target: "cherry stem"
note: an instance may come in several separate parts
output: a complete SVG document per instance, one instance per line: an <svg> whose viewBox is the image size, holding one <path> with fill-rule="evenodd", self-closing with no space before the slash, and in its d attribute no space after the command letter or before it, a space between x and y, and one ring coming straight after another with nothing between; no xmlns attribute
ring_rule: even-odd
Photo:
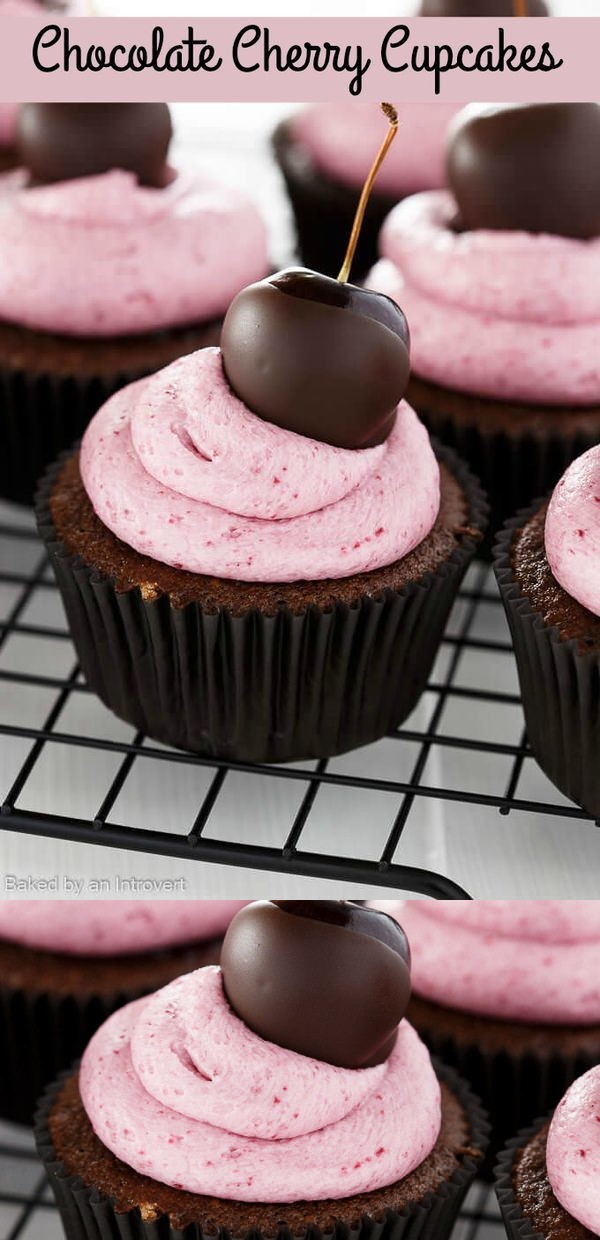
<svg viewBox="0 0 600 1240"><path fill-rule="evenodd" d="M380 167L392 142L396 135L399 123L396 109L390 103L382 103L381 108L389 123L389 128L385 138L376 156L363 187L356 211L344 260L338 276L338 281L344 283L348 280L369 197L376 177Z"/></svg>
<svg viewBox="0 0 600 1240"><path fill-rule="evenodd" d="M513 0L513 15L516 17L524 17L528 16L527 7L527 0Z"/></svg>

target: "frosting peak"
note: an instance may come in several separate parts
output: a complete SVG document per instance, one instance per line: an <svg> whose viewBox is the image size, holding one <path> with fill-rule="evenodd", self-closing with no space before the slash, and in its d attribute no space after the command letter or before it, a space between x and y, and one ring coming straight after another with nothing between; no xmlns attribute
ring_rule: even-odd
<svg viewBox="0 0 600 1240"><path fill-rule="evenodd" d="M600 1235L600 1067L595 1067L573 1083L558 1106L551 1123L547 1141L546 1154L548 1178L557 1199L568 1213L596 1236Z"/></svg>
<svg viewBox="0 0 600 1240"><path fill-rule="evenodd" d="M250 412L232 392L225 377L219 349L205 349L182 358L161 371L120 391L94 416L83 438L80 473L97 515L114 534L143 555L188 571L250 581L288 581L346 576L386 565L410 552L431 531L439 509L439 470L427 433L410 407L402 402L393 431L382 446L358 451L333 447L265 422Z"/></svg>
<svg viewBox="0 0 600 1240"><path fill-rule="evenodd" d="M595 615L600 616L600 446L595 446L571 463L555 489L548 507L545 526L545 546L548 562L555 578L568 594Z"/></svg>
<svg viewBox="0 0 600 1240"><path fill-rule="evenodd" d="M548 1024L590 1025L600 1023L600 903L593 901L531 901L422 902L408 901L389 906L386 902L376 905L397 916L411 944L413 993L443 1006L501 1019Z"/></svg>
<svg viewBox="0 0 600 1240"><path fill-rule="evenodd" d="M347 1197L395 1182L419 1165L433 1149L440 1129L440 1088L427 1051L410 1025L402 1021L396 1046L387 1062L371 1069L342 1069L278 1047L253 1034L228 1007L218 968L205 968L176 980L155 995L126 1006L109 1019L94 1036L83 1058L80 1075L81 1099L97 1135L112 1152L138 1172L187 1191L244 1201L282 1202Z"/></svg>

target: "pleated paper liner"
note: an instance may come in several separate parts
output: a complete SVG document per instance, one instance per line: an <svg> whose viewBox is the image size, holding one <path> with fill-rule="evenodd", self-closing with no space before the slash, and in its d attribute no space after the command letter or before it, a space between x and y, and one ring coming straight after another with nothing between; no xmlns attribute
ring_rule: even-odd
<svg viewBox="0 0 600 1240"><path fill-rule="evenodd" d="M531 1222L524 1214L515 1194L513 1183L513 1171L517 1155L541 1130L549 1121L548 1114L544 1119L539 1119L528 1127L523 1128L517 1135L508 1140L498 1157L494 1172L496 1194L505 1227L509 1240L546 1240L548 1238L534 1231ZM579 1232L580 1225L576 1224Z"/></svg>
<svg viewBox="0 0 600 1240"><path fill-rule="evenodd" d="M600 408L565 410L562 419L559 410L505 404L505 427L497 416L504 402L493 402L437 387L413 376L407 397L432 435L455 451L469 466L478 478L488 497L490 508L488 535L479 548L479 554L490 559L494 536L506 520L538 496L549 492L558 481L570 463L600 439Z"/></svg>
<svg viewBox="0 0 600 1240"><path fill-rule="evenodd" d="M477 1172L481 1152L486 1149L489 1127L485 1113L467 1085L451 1069L435 1064L439 1079L450 1088L469 1120L469 1148L460 1154L461 1163L451 1177L399 1212L385 1206L385 1189L379 1190L382 1200L378 1214L344 1217L344 1199L339 1202L340 1216L326 1232L316 1223L310 1223L300 1232L295 1232L285 1221L285 1203L281 1207L282 1218L276 1229L262 1230L255 1222L261 1206L249 1206L253 1217L253 1226L241 1229L236 1225L225 1227L213 1222L191 1222L182 1228L172 1226L168 1214L157 1214L156 1208L139 1208L117 1213L114 1200L67 1170L57 1157L49 1128L49 1118L55 1101L71 1072L63 1074L46 1092L36 1113L35 1134L37 1147L46 1169L69 1240L202 1240L209 1236L214 1240L448 1240L469 1186Z"/></svg>
<svg viewBox="0 0 600 1240"><path fill-rule="evenodd" d="M80 438L94 413L118 389L158 369L180 356L210 344L219 344L220 320L191 327L127 338L73 338L54 336L4 323L0 325L0 432L2 440L0 455L0 498L27 505L32 503L37 482L45 469L57 456Z"/></svg>
<svg viewBox="0 0 600 1240"><path fill-rule="evenodd" d="M39 971L39 982L36 987L16 984L4 979L0 983L0 1117L20 1124L31 1124L36 1104L43 1090L58 1074L82 1054L92 1035L113 1011L184 973L208 964L219 963L221 938L208 943L149 953L148 962L155 962L153 971L148 970L147 984L126 984L126 959L116 957L114 987L93 985L94 958L89 960L89 977L85 990L69 992L67 988L44 981L42 960ZM57 967L56 956L52 955L53 969ZM65 971L70 961L65 957Z"/></svg>
<svg viewBox="0 0 600 1240"><path fill-rule="evenodd" d="M276 129L273 136L273 149L285 182L294 217L299 255L304 265L319 272L336 277L341 267L360 194L360 188L353 188L331 178L317 168L294 135L292 125L284 120ZM368 202L352 268L352 278L355 282L365 276L378 258L378 236L384 220L399 199L391 195L379 193L376 187Z"/></svg>
<svg viewBox="0 0 600 1240"><path fill-rule="evenodd" d="M232 760L274 762L333 756L381 738L408 716L424 690L450 610L485 523L486 505L480 489L464 465L442 449L439 454L468 496L469 526L456 549L438 568L400 590L385 589L376 596L366 595L354 606L338 601L326 610L311 604L298 614L282 604L274 615L255 608L238 616L223 608L210 613L195 602L176 609L166 594L146 602L139 588L119 592L109 577L88 567L56 538L48 502L62 461L50 469L37 494L37 520L54 568L81 666L88 683L114 713L156 740L205 755Z"/></svg>
<svg viewBox="0 0 600 1240"><path fill-rule="evenodd" d="M512 565L512 547L516 533L532 517L543 501L538 500L507 523L497 539L494 550L494 567L511 632L518 669L529 742L533 753L542 770L560 791L593 816L600 817L600 651L581 652L576 640L562 640L558 628L548 626L534 609L515 580Z"/></svg>
<svg viewBox="0 0 600 1240"><path fill-rule="evenodd" d="M492 1136L486 1161L482 1169L484 1176L490 1179L495 1156L506 1140L526 1124L558 1103L572 1082L600 1061L600 1025L589 1029L561 1028L550 1026L525 1026L507 1020L505 1039L501 1035L504 1022L454 1012L413 995L408 1016L432 1054L453 1067L472 1087L489 1113L492 1127ZM490 1029L486 1039L486 1025Z"/></svg>

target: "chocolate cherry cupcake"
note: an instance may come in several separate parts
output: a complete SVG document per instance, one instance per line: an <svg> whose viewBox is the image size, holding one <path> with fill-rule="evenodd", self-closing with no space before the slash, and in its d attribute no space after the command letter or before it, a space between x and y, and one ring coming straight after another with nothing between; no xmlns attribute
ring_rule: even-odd
<svg viewBox="0 0 600 1240"><path fill-rule="evenodd" d="M79 1055L96 1029L117 1008L189 971L218 962L223 934L242 901L38 901L0 901L0 1058L3 1068L0 1080L0 1117L17 1122L31 1123L35 1105L44 1087Z"/></svg>
<svg viewBox="0 0 600 1240"><path fill-rule="evenodd" d="M600 817L600 772L598 760L598 686L600 682L600 446L592 448L570 465L549 500L539 501L507 523L495 546L495 569L514 644L529 740L534 755L544 772L561 791L594 816Z"/></svg>
<svg viewBox="0 0 600 1240"><path fill-rule="evenodd" d="M265 228L254 205L241 193L167 164L171 124L166 104L28 104L22 109L19 122L19 145L22 167L0 178L0 421L3 449L0 459L0 496L29 503L43 468L82 433L94 411L118 388L192 350L218 342L223 315L232 297L251 279L261 278L269 267Z"/></svg>
<svg viewBox="0 0 600 1240"><path fill-rule="evenodd" d="M356 100L316 105L302 108L280 123L273 136L274 153L285 182L294 217L299 255L306 265L334 276L342 263L344 244L371 161L371 153L377 141L377 112L375 106ZM418 192L442 189L446 184L445 154L449 126L461 105L435 102L422 104L404 103L399 107L401 139L379 175L369 203L355 261L355 278L362 278L377 260L379 231L391 209L401 200ZM421 0L417 15L436 17L505 17L514 14L514 0ZM527 16L548 15L545 0L525 0Z"/></svg>
<svg viewBox="0 0 600 1240"><path fill-rule="evenodd" d="M600 968L600 904L593 901L484 901L437 902L409 901L397 905L395 913L406 930L412 949L412 995L408 1016L432 1052L467 1077L491 1114L493 1137L490 1153L494 1154L508 1138L556 1104L571 1081L600 1061L600 992L593 982ZM378 906L394 912L393 906L384 901Z"/></svg>
<svg viewBox="0 0 600 1240"><path fill-rule="evenodd" d="M486 1138L482 1114L471 1094L454 1074L433 1066L425 1047L403 1016L410 987L407 942L399 927L380 914L336 902L260 902L233 920L224 944L221 968L204 968L119 1011L98 1031L84 1054L80 1070L70 1072L50 1089L37 1112L36 1141L71 1240L89 1236L92 1219L97 1236L143 1237L191 1235L276 1237L369 1236L385 1231L398 1237L445 1240L480 1161Z"/></svg>
<svg viewBox="0 0 600 1240"><path fill-rule="evenodd" d="M541 1121L509 1142L499 1159L496 1169L496 1192L508 1236L513 1240L535 1237L541 1240L593 1240L600 1235L600 1068L596 1067L572 1084L549 1120Z"/></svg>
<svg viewBox="0 0 600 1240"><path fill-rule="evenodd" d="M492 530L555 483L570 461L597 441L600 435L600 362L597 348L600 326L600 104L547 104L469 107L455 121L447 155L451 189L408 198L390 214L381 234L381 260L368 276L368 285L401 299L411 323L413 375L408 396L430 430L467 459L489 493Z"/></svg>
<svg viewBox="0 0 600 1240"><path fill-rule="evenodd" d="M411 712L425 686L452 602L484 526L484 505L477 484L454 456L436 455L417 416L402 399L409 372L408 328L403 313L390 299L346 283L351 253L337 281L300 268L284 271L239 293L226 315L220 349L203 349L113 396L93 418L80 449L51 469L38 493L37 520L56 572L77 651L88 682L115 713L160 741L221 758L272 762L335 755L384 736Z"/></svg>

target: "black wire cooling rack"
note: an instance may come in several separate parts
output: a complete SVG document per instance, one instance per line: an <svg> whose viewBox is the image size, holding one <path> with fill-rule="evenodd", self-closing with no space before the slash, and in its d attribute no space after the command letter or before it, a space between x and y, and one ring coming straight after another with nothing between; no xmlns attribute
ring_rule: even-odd
<svg viewBox="0 0 600 1240"><path fill-rule="evenodd" d="M37 1160L31 1135L27 1130L12 1128L8 1125L0 1125L0 1240L65 1240L61 1222L43 1171ZM501 1240L505 1235L494 1193L487 1185L476 1183L470 1190L454 1229L453 1240Z"/></svg>
<svg viewBox="0 0 600 1240"><path fill-rule="evenodd" d="M0 828L169 856L344 881L440 898L461 898L470 894L427 863L426 849L415 859L414 843L407 864L406 831L421 815L440 813L451 838L453 809L477 806L480 813L562 818L592 821L546 782L539 793L541 775L527 748L513 658L501 604L490 569L479 563L471 567L453 613L428 689L414 715L388 739L343 758L280 767L221 762L163 748L114 720L81 680L52 573L30 520L10 512L0 529L0 597L5 617L0 624L0 742L6 749ZM257 781L284 781L269 792L286 803L276 827L265 833L264 815L253 802ZM42 776L44 765L63 772L64 787L60 808L53 807ZM167 767L188 790L185 803L174 807L167 792L159 803ZM157 791L150 799L159 814L141 819L136 807L152 775ZM352 812L365 824L345 838ZM331 848L332 832L320 830L325 820L336 825L335 848ZM570 845L565 831L565 866ZM229 807L235 787L235 814ZM163 812L168 829L159 826Z"/></svg>

